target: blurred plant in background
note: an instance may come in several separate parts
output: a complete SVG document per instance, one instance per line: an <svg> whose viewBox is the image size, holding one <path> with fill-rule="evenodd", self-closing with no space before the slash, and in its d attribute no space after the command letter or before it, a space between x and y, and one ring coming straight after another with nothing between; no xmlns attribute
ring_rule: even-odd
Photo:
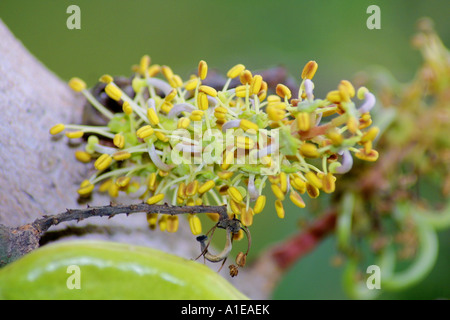
<svg viewBox="0 0 450 320"><path fill-rule="evenodd" d="M430 19L421 19L418 23L419 31L412 40L413 45L421 51L424 61L413 80L406 84L401 84L387 71L376 69L358 75L356 83L366 85L375 93L382 107L375 110L374 121L380 128L380 137L373 142L383 155L375 165L369 166L358 164L350 174L344 177L336 195L332 201L339 208L336 229L339 250L349 259L344 276L344 282L348 295L357 298L373 298L379 290L367 290L365 281L357 283L362 274L357 268L358 264L368 266L370 261L379 266L382 272L381 289L394 290L407 288L424 279L433 267L438 254L438 243L436 231L450 227L450 204L448 199L450 188L450 53L433 29ZM367 247L369 245L376 258L369 256Z"/></svg>

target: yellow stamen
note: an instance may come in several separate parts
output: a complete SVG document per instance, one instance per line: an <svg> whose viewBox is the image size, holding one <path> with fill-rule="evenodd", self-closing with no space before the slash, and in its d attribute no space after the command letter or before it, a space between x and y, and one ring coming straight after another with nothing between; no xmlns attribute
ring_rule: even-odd
<svg viewBox="0 0 450 320"><path fill-rule="evenodd" d="M130 158L132 154L126 151L120 151L115 153L112 156L114 160L118 161L122 161Z"/></svg>
<svg viewBox="0 0 450 320"><path fill-rule="evenodd" d="M283 201L285 199L285 195L283 191L281 189L277 184L271 184L271 187L272 191L274 194L278 199Z"/></svg>
<svg viewBox="0 0 450 320"><path fill-rule="evenodd" d="M121 134L116 134L113 139L113 143L117 148L122 149L124 147L125 143L125 139L123 135Z"/></svg>
<svg viewBox="0 0 450 320"><path fill-rule="evenodd" d="M310 171L305 174L305 178L309 181L308 182L317 188L321 189L323 185L322 182L314 172Z"/></svg>
<svg viewBox="0 0 450 320"><path fill-rule="evenodd" d="M265 206L266 202L266 196L262 195L260 195L256 200L254 207L254 213L257 214L261 213L263 210Z"/></svg>
<svg viewBox="0 0 450 320"><path fill-rule="evenodd" d="M247 210L245 206L243 206L241 210L241 221L244 226L251 226L253 222L253 210L250 206Z"/></svg>
<svg viewBox="0 0 450 320"><path fill-rule="evenodd" d="M207 63L203 60L202 59L199 63L198 68L198 75L201 80L203 80L207 77L208 67Z"/></svg>
<svg viewBox="0 0 450 320"><path fill-rule="evenodd" d="M105 93L112 99L116 101L119 101L121 98L123 93L122 90L112 83L110 83L106 85L105 89Z"/></svg>
<svg viewBox="0 0 450 320"><path fill-rule="evenodd" d="M125 101L122 106L122 109L124 113L128 115L132 114L133 110L129 102L127 101Z"/></svg>
<svg viewBox="0 0 450 320"><path fill-rule="evenodd" d="M276 88L276 92L281 98L285 98L290 99L292 95L290 89L286 86L282 84L278 84Z"/></svg>
<svg viewBox="0 0 450 320"><path fill-rule="evenodd" d="M148 108L147 112L147 116L149 120L152 125L156 125L159 124L159 118L156 112L153 108Z"/></svg>
<svg viewBox="0 0 450 320"><path fill-rule="evenodd" d="M199 87L199 91L204 93L212 97L217 97L218 94L216 90L210 86L202 85Z"/></svg>
<svg viewBox="0 0 450 320"><path fill-rule="evenodd" d="M76 92L80 92L85 89L86 89L86 83L82 80L79 78L75 77L71 79L70 79L68 84L70 88Z"/></svg>
<svg viewBox="0 0 450 320"><path fill-rule="evenodd" d="M94 166L97 170L102 171L108 168L112 161L112 159L110 155L106 154L103 154L95 161Z"/></svg>
<svg viewBox="0 0 450 320"><path fill-rule="evenodd" d="M65 134L68 138L73 139L81 138L84 134L84 132L82 131L74 131L72 132L66 132Z"/></svg>
<svg viewBox="0 0 450 320"><path fill-rule="evenodd" d="M238 64L234 66L227 72L227 77L232 79L237 77L245 70L245 66L241 64Z"/></svg>
<svg viewBox="0 0 450 320"><path fill-rule="evenodd" d="M129 183L131 179L130 177L122 176L124 177L119 177L116 181L117 186L122 187L122 188L127 186Z"/></svg>
<svg viewBox="0 0 450 320"><path fill-rule="evenodd" d="M64 124L60 124L62 123L58 124L52 127L49 132L50 132L51 135L55 135L63 131L64 131L65 127Z"/></svg>
<svg viewBox="0 0 450 320"><path fill-rule="evenodd" d="M188 128L188 127L190 124L190 119L186 117L183 117L179 119L177 124L177 128L180 129L184 129Z"/></svg>
<svg viewBox="0 0 450 320"><path fill-rule="evenodd" d="M173 233L177 231L179 226L179 219L177 215L169 215L167 218L167 231L171 233Z"/></svg>
<svg viewBox="0 0 450 320"><path fill-rule="evenodd" d="M185 192L188 197L191 197L197 194L198 190L198 184L199 186L198 180L195 180L191 182L187 185Z"/></svg>
<svg viewBox="0 0 450 320"><path fill-rule="evenodd" d="M318 64L314 61L309 61L305 66L303 69L301 77L303 79L312 79L314 76L318 68Z"/></svg>
<svg viewBox="0 0 450 320"><path fill-rule="evenodd" d="M149 125L145 125L136 131L136 134L138 138L144 139L152 135L154 132L153 128Z"/></svg>
<svg viewBox="0 0 450 320"><path fill-rule="evenodd" d="M75 158L79 161L85 163L87 163L91 161L91 155L85 151L83 151L77 150L79 151L75 151Z"/></svg>
<svg viewBox="0 0 450 320"><path fill-rule="evenodd" d="M164 198L164 194L160 193L160 194L155 195L151 197L147 200L147 204L152 205L157 203L163 200Z"/></svg>
<svg viewBox="0 0 450 320"><path fill-rule="evenodd" d="M78 190L78 194L81 196L87 196L93 191L94 187L94 185L88 180L84 180L81 184L79 189Z"/></svg>
<svg viewBox="0 0 450 320"><path fill-rule="evenodd" d="M210 180L204 183L199 187L198 192L201 194L205 193L211 189L215 186L215 182L212 180Z"/></svg>
<svg viewBox="0 0 450 320"><path fill-rule="evenodd" d="M197 98L197 104L199 109L202 110L207 110L209 106L207 95L207 94L203 92L199 92Z"/></svg>
<svg viewBox="0 0 450 320"><path fill-rule="evenodd" d="M280 219L283 219L285 216L285 211L282 202L283 201L277 200L275 202L275 207L277 215Z"/></svg>
<svg viewBox="0 0 450 320"><path fill-rule="evenodd" d="M251 86L250 90L251 94L257 95L261 89L262 84L263 80L262 76L260 75L255 75L252 80L251 85Z"/></svg>
<svg viewBox="0 0 450 320"><path fill-rule="evenodd" d="M305 203L300 195L300 194L293 190L290 193L289 197L293 204L294 203L297 207L304 208L306 206Z"/></svg>
<svg viewBox="0 0 450 320"><path fill-rule="evenodd" d="M300 146L300 153L305 157L312 158L316 158L320 156L320 155L315 144L309 143L304 143L304 144Z"/></svg>
<svg viewBox="0 0 450 320"><path fill-rule="evenodd" d="M227 191L228 195L235 201L238 203L239 203L243 201L243 197L239 190L235 187L229 187Z"/></svg>
<svg viewBox="0 0 450 320"><path fill-rule="evenodd" d="M244 131L250 130L251 129L255 131L258 131L259 127L258 125L246 119L241 119L240 126ZM216 109L217 111L217 108Z"/></svg>
<svg viewBox="0 0 450 320"><path fill-rule="evenodd" d="M193 235L197 235L201 234L202 230L202 226L201 221L197 215L193 214L189 214L188 219L190 229Z"/></svg>
<svg viewBox="0 0 450 320"><path fill-rule="evenodd" d="M147 222L149 226L150 229L154 230L156 227L158 218L158 214L156 213L147 213L146 218L147 218Z"/></svg>
<svg viewBox="0 0 450 320"><path fill-rule="evenodd" d="M301 112L296 115L298 129L302 131L308 131L311 127L311 125L310 114L306 112Z"/></svg>

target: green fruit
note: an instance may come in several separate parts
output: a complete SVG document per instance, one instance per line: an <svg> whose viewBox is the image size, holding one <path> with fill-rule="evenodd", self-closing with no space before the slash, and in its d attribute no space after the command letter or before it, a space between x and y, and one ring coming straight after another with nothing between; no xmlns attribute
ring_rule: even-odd
<svg viewBox="0 0 450 320"><path fill-rule="evenodd" d="M0 270L0 299L168 299L172 300L183 299L248 299L226 280L205 265L160 251L155 249L118 243L97 241L76 241L72 242L63 242L42 247L30 253ZM80 290L72 287L77 284L76 275L79 275ZM79 272L73 270L69 266L79 266Z"/></svg>

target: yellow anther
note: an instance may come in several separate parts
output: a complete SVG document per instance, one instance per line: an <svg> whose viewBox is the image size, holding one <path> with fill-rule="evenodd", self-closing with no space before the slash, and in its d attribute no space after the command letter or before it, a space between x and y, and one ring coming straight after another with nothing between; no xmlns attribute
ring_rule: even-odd
<svg viewBox="0 0 450 320"><path fill-rule="evenodd" d="M113 143L117 148L122 149L124 147L125 143L125 137L121 134L118 133L117 135L116 133L113 139Z"/></svg>
<svg viewBox="0 0 450 320"><path fill-rule="evenodd" d="M169 215L167 218L167 231L171 233L173 233L177 231L179 226L179 219L177 215Z"/></svg>
<svg viewBox="0 0 450 320"><path fill-rule="evenodd" d="M115 153L112 156L114 160L118 161L122 161L130 158L132 154L126 151L120 151Z"/></svg>
<svg viewBox="0 0 450 320"><path fill-rule="evenodd" d="M293 190L290 193L289 197L292 202L293 203L298 207L303 208L305 207L305 203L300 195L300 194Z"/></svg>
<svg viewBox="0 0 450 320"><path fill-rule="evenodd" d="M372 145L373 147L372 141L367 141L363 143L364 149L365 154L370 154L370 153L372 149Z"/></svg>
<svg viewBox="0 0 450 320"><path fill-rule="evenodd" d="M197 235L201 234L202 230L202 225L200 220L198 216L194 214L189 214L188 218L190 229L193 235Z"/></svg>
<svg viewBox="0 0 450 320"><path fill-rule="evenodd" d="M296 178L291 178L290 183L291 181L291 186L301 193L303 194L306 190L306 182L300 178L298 177L294 177Z"/></svg>
<svg viewBox="0 0 450 320"><path fill-rule="evenodd" d="M127 186L129 183L131 179L130 177L122 176L123 177L119 177L116 181L117 186L122 187L122 188Z"/></svg>
<svg viewBox="0 0 450 320"><path fill-rule="evenodd" d="M258 131L259 127L258 125L246 119L241 119L240 126L244 131L250 130L251 129L255 131ZM217 111L217 108L216 109Z"/></svg>
<svg viewBox="0 0 450 320"><path fill-rule="evenodd" d="M87 163L91 161L91 155L85 151L77 150L79 151L75 151L75 158L79 161L85 163Z"/></svg>
<svg viewBox="0 0 450 320"><path fill-rule="evenodd" d="M222 180L226 180L231 178L233 176L234 172L230 171L221 171L223 172L218 172L217 174Z"/></svg>
<svg viewBox="0 0 450 320"><path fill-rule="evenodd" d="M207 94L203 92L199 92L197 98L197 104L199 109L202 110L207 110L209 106L207 95Z"/></svg>
<svg viewBox="0 0 450 320"><path fill-rule="evenodd" d="M122 109L124 113L128 115L132 114L133 110L129 102L127 101L125 101L122 106Z"/></svg>
<svg viewBox="0 0 450 320"><path fill-rule="evenodd" d="M342 143L344 139L337 129L333 128L327 132L327 136L331 141L334 146L340 146Z"/></svg>
<svg viewBox="0 0 450 320"><path fill-rule="evenodd" d="M287 86L282 84L278 84L276 88L276 92L281 98L285 98L290 99L292 95L290 90Z"/></svg>
<svg viewBox="0 0 450 320"><path fill-rule="evenodd" d="M359 121L355 118L357 117L350 116L347 122L347 127L350 133L355 134L358 129L359 125Z"/></svg>
<svg viewBox="0 0 450 320"><path fill-rule="evenodd" d="M341 96L339 91L338 90L335 90L331 91L327 94L326 99L331 102L336 104L341 102Z"/></svg>
<svg viewBox="0 0 450 320"><path fill-rule="evenodd" d="M185 199L187 197L186 192L186 184L183 182L181 182L178 188L177 194L177 198L178 197L182 199Z"/></svg>
<svg viewBox="0 0 450 320"><path fill-rule="evenodd" d="M114 81L113 77L107 74L106 74L102 76L101 76L99 80L99 81L103 83L108 84Z"/></svg>
<svg viewBox="0 0 450 320"><path fill-rule="evenodd" d="M271 184L271 187L272 191L274 194L278 199L283 201L285 199L285 195L283 191L281 189L279 185L275 184Z"/></svg>
<svg viewBox="0 0 450 320"><path fill-rule="evenodd" d="M156 182L157 176L155 172L154 172L150 174L148 180L148 188L150 191L154 191L156 188Z"/></svg>
<svg viewBox="0 0 450 320"><path fill-rule="evenodd" d="M144 125L146 126L143 126L136 131L136 134L138 138L144 139L152 135L154 132L153 128L149 125Z"/></svg>
<svg viewBox="0 0 450 320"><path fill-rule="evenodd" d="M309 183L317 188L322 188L322 182L321 180L314 172L310 171L305 174L305 177Z"/></svg>
<svg viewBox="0 0 450 320"><path fill-rule="evenodd" d="M275 203L275 207L277 215L280 219L283 219L285 216L285 211L281 200L276 200Z"/></svg>
<svg viewBox="0 0 450 320"><path fill-rule="evenodd" d="M331 193L335 191L335 185L336 177L333 176L332 173L328 173L322 177L322 188L325 193Z"/></svg>
<svg viewBox="0 0 450 320"><path fill-rule="evenodd" d="M258 98L260 102L264 101L266 98L267 94L267 90L261 90L258 94Z"/></svg>
<svg viewBox="0 0 450 320"><path fill-rule="evenodd" d="M115 183L111 183L111 184L108 190L108 193L111 198L115 198L118 197L119 193L119 188Z"/></svg>
<svg viewBox="0 0 450 320"><path fill-rule="evenodd" d="M281 110L286 110L287 106L285 102L272 102L274 103L270 103L270 108L275 108Z"/></svg>
<svg viewBox="0 0 450 320"><path fill-rule="evenodd" d="M175 98L177 94L177 90L176 89L172 89L170 93L165 96L164 100L170 102Z"/></svg>
<svg viewBox="0 0 450 320"><path fill-rule="evenodd" d="M236 144L237 148L244 149L250 149L254 148L255 144L256 144L254 140L248 137L242 136L238 136L236 139Z"/></svg>
<svg viewBox="0 0 450 320"><path fill-rule="evenodd" d="M163 200L164 198L164 194L160 193L160 194L155 195L151 197L147 200L147 204L151 205L154 204L155 204Z"/></svg>
<svg viewBox="0 0 450 320"><path fill-rule="evenodd" d="M243 206L241 210L241 215L240 219L243 225L249 227L247 226L251 226L253 222L253 210L250 206L247 210L245 206Z"/></svg>
<svg viewBox="0 0 450 320"><path fill-rule="evenodd" d="M305 157L312 158L316 158L320 156L320 155L315 144L309 143L305 143L300 146L300 153Z"/></svg>
<svg viewBox="0 0 450 320"><path fill-rule="evenodd" d="M355 96L355 90L353 86L350 82L346 80L342 80L339 85L338 88L341 94L345 91L345 94L352 98Z"/></svg>
<svg viewBox="0 0 450 320"><path fill-rule="evenodd" d="M50 132L51 135L55 135L63 131L64 131L65 127L64 124L60 124L62 123L58 124L52 127L49 132Z"/></svg>
<svg viewBox="0 0 450 320"><path fill-rule="evenodd" d="M208 67L207 63L203 60L202 59L199 63L198 68L198 75L201 80L204 80L207 76L208 71Z"/></svg>
<svg viewBox="0 0 450 320"><path fill-rule="evenodd" d="M205 193L211 189L215 186L215 182L212 180L210 180L204 183L199 187L198 192L201 194Z"/></svg>
<svg viewBox="0 0 450 320"><path fill-rule="evenodd" d="M234 66L227 72L227 77L230 78L235 78L239 76L245 69L245 66L241 64L238 64Z"/></svg>
<svg viewBox="0 0 450 320"><path fill-rule="evenodd" d="M244 70L240 75L240 81L242 85L251 84L253 77L253 76L250 70Z"/></svg>
<svg viewBox="0 0 450 320"><path fill-rule="evenodd" d="M252 80L251 84L250 93L256 95L260 92L263 80L262 76L260 75L255 75Z"/></svg>
<svg viewBox="0 0 450 320"><path fill-rule="evenodd" d="M372 124L372 120L369 112L362 114L359 121L359 127L357 127L361 130L364 129L368 127Z"/></svg>
<svg viewBox="0 0 450 320"><path fill-rule="evenodd" d="M164 65L160 67L162 68L160 69L164 77L169 81L174 75L174 74L172 70L169 66Z"/></svg>
<svg viewBox="0 0 450 320"><path fill-rule="evenodd" d="M167 214L163 214L158 221L158 225L161 231L163 232L167 230L167 219L168 215Z"/></svg>
<svg viewBox="0 0 450 320"><path fill-rule="evenodd" d="M206 214L208 217L209 218L214 222L218 222L220 217L221 216L217 213L213 213L207 212Z"/></svg>
<svg viewBox="0 0 450 320"><path fill-rule="evenodd" d="M149 67L147 72L148 72L149 77L153 77L158 74L161 70L161 69L160 65L156 64L154 65L152 65Z"/></svg>
<svg viewBox="0 0 450 320"><path fill-rule="evenodd" d="M305 112L301 112L296 115L298 129L302 131L308 131L311 127L311 118L309 113Z"/></svg>
<svg viewBox="0 0 450 320"><path fill-rule="evenodd" d="M366 132L365 132L361 138L360 142L363 143L370 141L374 141L375 139L379 133L379 131L380 131L378 127L373 127Z"/></svg>
<svg viewBox="0 0 450 320"><path fill-rule="evenodd" d="M278 175L271 175L273 176L268 176L268 179L271 184L279 184L280 182L280 176Z"/></svg>
<svg viewBox="0 0 450 320"><path fill-rule="evenodd" d="M199 91L204 93L212 97L217 97L218 94L216 90L212 87L206 85L202 85L199 87Z"/></svg>
<svg viewBox="0 0 450 320"><path fill-rule="evenodd" d="M229 151L225 151L223 155L223 164L222 162L221 167L223 170L227 170L228 169L230 165L234 163L234 152Z"/></svg>
<svg viewBox="0 0 450 320"><path fill-rule="evenodd" d="M113 180L111 179L109 179L105 181L99 186L98 191L104 193L102 192L107 192L112 184L113 184Z"/></svg>
<svg viewBox="0 0 450 320"><path fill-rule="evenodd" d="M191 79L187 81L185 85L185 89L190 91L191 90L197 89L196 88L199 82L198 78L193 78L195 79Z"/></svg>
<svg viewBox="0 0 450 320"><path fill-rule="evenodd" d="M195 206L196 204L195 205L195 200L191 198L189 200L188 198L186 205L189 206Z"/></svg>
<svg viewBox="0 0 450 320"><path fill-rule="evenodd" d="M180 129L184 129L188 128L188 127L190 124L190 119L186 117L183 117L179 119L177 123L177 128Z"/></svg>
<svg viewBox="0 0 450 320"><path fill-rule="evenodd" d="M241 214L241 208L240 204L235 201L232 198L229 203L231 210L235 215L237 215Z"/></svg>
<svg viewBox="0 0 450 320"><path fill-rule="evenodd" d="M357 96L359 100L363 100L365 98L365 94L370 91L365 87L360 87L357 92Z"/></svg>
<svg viewBox="0 0 450 320"><path fill-rule="evenodd" d="M303 69L301 77L303 78L301 79L312 79L314 76L318 68L318 64L314 61L309 61L305 66Z"/></svg>
<svg viewBox="0 0 450 320"><path fill-rule="evenodd" d="M306 183L306 190L308 194L311 198L317 198L320 194L320 192L318 188L313 185L309 183Z"/></svg>
<svg viewBox="0 0 450 320"><path fill-rule="evenodd" d="M94 186L89 180L85 180L81 183L80 187L77 192L81 196L87 196L93 191L94 187Z"/></svg>
<svg viewBox="0 0 450 320"><path fill-rule="evenodd" d="M110 155L106 154L103 154L95 161L94 166L97 170L102 171L108 168L112 161L112 157Z"/></svg>
<svg viewBox="0 0 450 320"><path fill-rule="evenodd" d="M244 85L240 85L235 88L235 93L237 97L241 97L242 98L246 97L247 93L247 86Z"/></svg>
<svg viewBox="0 0 450 320"><path fill-rule="evenodd" d="M82 131L74 131L72 132L66 132L65 134L68 138L73 139L81 138L84 134L84 132Z"/></svg>
<svg viewBox="0 0 450 320"><path fill-rule="evenodd" d="M358 158L362 160L373 162L377 160L379 156L378 152L375 150L373 149L369 152L371 153L366 153L364 149L359 149L359 152L356 152L355 155Z"/></svg>
<svg viewBox="0 0 450 320"><path fill-rule="evenodd" d="M204 112L200 110L195 110L191 113L190 117L189 117L191 121L201 121L204 114Z"/></svg>
<svg viewBox="0 0 450 320"><path fill-rule="evenodd" d="M143 75L145 75L150 64L151 60L149 55L145 55L141 58L139 66L139 73Z"/></svg>
<svg viewBox="0 0 450 320"><path fill-rule="evenodd" d="M226 114L228 113L228 110L224 107L216 107L214 110L215 113L219 113Z"/></svg>
<svg viewBox="0 0 450 320"><path fill-rule="evenodd" d="M270 103L276 103L281 102L281 98L277 95L270 95L267 97L267 101L270 105Z"/></svg>
<svg viewBox="0 0 450 320"><path fill-rule="evenodd" d="M164 101L161 106L160 110L165 113L168 114L173 107L173 104L172 103L168 101Z"/></svg>
<svg viewBox="0 0 450 320"><path fill-rule="evenodd" d="M288 184L287 183L287 177L286 173L282 172L281 172L279 176L280 176L280 188L283 193L286 193Z"/></svg>
<svg viewBox="0 0 450 320"><path fill-rule="evenodd" d="M199 186L198 180L195 180L191 182L187 185L185 192L186 194L186 196L191 197L197 194L198 190L198 186Z"/></svg>
<svg viewBox="0 0 450 320"><path fill-rule="evenodd" d="M71 79L70 79L68 84L71 89L77 92L79 92L85 89L86 89L86 83L82 80L79 78L75 77Z"/></svg>
<svg viewBox="0 0 450 320"><path fill-rule="evenodd" d="M163 142L168 142L169 140L169 138L163 133L159 131L157 131L156 130L155 135L157 138L158 139Z"/></svg>
<svg viewBox="0 0 450 320"><path fill-rule="evenodd" d="M243 201L243 197L240 191L235 187L229 187L227 191L228 195L235 201L238 203L242 202Z"/></svg>
<svg viewBox="0 0 450 320"><path fill-rule="evenodd" d="M154 230L156 227L158 219L158 214L156 213L147 213L146 218L147 218L147 222L150 229Z"/></svg>
<svg viewBox="0 0 450 320"><path fill-rule="evenodd" d="M272 160L271 156L265 156L261 158L261 164L265 165L263 166L271 167L272 165Z"/></svg>
<svg viewBox="0 0 450 320"><path fill-rule="evenodd" d="M175 75L167 81L169 82L169 83L171 87L176 88L182 87L183 86L183 82L180 76L179 75Z"/></svg>
<svg viewBox="0 0 450 320"><path fill-rule="evenodd" d="M266 108L267 113L270 120L275 121L280 121L285 118L286 112L285 110L279 109L272 106Z"/></svg>
<svg viewBox="0 0 450 320"><path fill-rule="evenodd" d="M262 212L265 206L266 202L266 196L262 195L260 195L256 200L253 211L254 211L255 214L258 214Z"/></svg>
<svg viewBox="0 0 450 320"><path fill-rule="evenodd" d="M152 125L156 125L159 124L159 118L156 112L153 108L148 108L147 111L147 116L149 120Z"/></svg>
<svg viewBox="0 0 450 320"><path fill-rule="evenodd" d="M116 86L115 84L111 83L110 83L106 85L105 89L105 93L112 99L116 101L119 101L121 98L123 93L121 89Z"/></svg>

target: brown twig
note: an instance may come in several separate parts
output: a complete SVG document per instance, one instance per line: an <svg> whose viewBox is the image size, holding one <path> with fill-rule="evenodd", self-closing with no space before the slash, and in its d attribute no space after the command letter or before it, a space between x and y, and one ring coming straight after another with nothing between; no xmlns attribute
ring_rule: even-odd
<svg viewBox="0 0 450 320"><path fill-rule="evenodd" d="M16 228L4 226L0 224L0 267L16 260L27 253L38 248L40 239L42 236L50 227L55 226L63 222L74 221L80 221L92 217L101 217L106 216L111 218L118 214L130 214L140 212L148 212L174 215L178 214L201 213L206 213L211 212L219 214L218 227L225 227L234 225L228 217L226 206L182 206L156 205L149 205L145 203L140 204L124 205L117 205L111 204L106 206L90 207L83 209L67 209L65 212L36 219L34 222Z"/></svg>

